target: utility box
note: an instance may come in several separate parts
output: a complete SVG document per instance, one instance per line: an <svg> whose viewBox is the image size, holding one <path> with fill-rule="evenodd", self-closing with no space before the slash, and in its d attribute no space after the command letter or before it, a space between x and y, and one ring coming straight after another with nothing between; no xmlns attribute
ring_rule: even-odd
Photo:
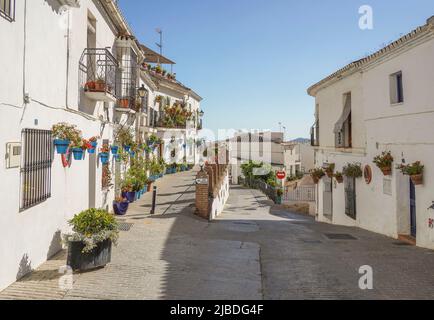
<svg viewBox="0 0 434 320"><path fill-rule="evenodd" d="M7 143L6 146L6 168L9 169L14 168L18 168L20 167L21 159L21 143Z"/></svg>

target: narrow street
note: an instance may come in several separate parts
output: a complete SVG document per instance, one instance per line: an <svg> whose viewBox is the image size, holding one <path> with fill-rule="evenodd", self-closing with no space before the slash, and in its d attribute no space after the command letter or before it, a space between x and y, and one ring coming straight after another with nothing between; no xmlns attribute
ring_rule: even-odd
<svg viewBox="0 0 434 320"><path fill-rule="evenodd" d="M165 177L158 182L158 208L155 216L150 216L151 194L147 195L131 207L128 215L119 219L125 231L121 232L119 244L113 251L112 263L103 269L73 275L73 286L66 288L58 285L68 281L58 270L65 264L65 252L60 253L37 270L0 293L0 299L223 299L412 299L434 299L434 281L431 268L434 264L434 252L405 245L395 240L355 228L349 228L316 223L313 218L290 213L273 204L258 191L233 186L225 212L215 221L210 223L193 216L195 191L193 183L195 172L187 172ZM358 270L363 265L370 265L374 271L374 290L360 290L358 284L360 276Z"/></svg>

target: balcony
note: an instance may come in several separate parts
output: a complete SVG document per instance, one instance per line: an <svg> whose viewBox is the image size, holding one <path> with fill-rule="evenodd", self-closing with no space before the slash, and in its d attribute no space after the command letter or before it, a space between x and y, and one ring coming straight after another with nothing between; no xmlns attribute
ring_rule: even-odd
<svg viewBox="0 0 434 320"><path fill-rule="evenodd" d="M319 137L319 123L317 122L312 126L311 131L311 146L315 147L319 147L320 146Z"/></svg>
<svg viewBox="0 0 434 320"><path fill-rule="evenodd" d="M109 102L116 102L117 99L116 94L116 76L118 68L118 62L107 49L89 48L84 50L79 63L80 79L81 88L88 99L96 101Z"/></svg>

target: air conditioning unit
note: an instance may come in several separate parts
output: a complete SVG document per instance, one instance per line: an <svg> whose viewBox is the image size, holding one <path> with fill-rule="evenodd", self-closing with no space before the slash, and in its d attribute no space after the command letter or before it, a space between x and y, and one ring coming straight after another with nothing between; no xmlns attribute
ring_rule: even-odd
<svg viewBox="0 0 434 320"><path fill-rule="evenodd" d="M75 8L79 8L80 6L80 0L58 0L62 5Z"/></svg>

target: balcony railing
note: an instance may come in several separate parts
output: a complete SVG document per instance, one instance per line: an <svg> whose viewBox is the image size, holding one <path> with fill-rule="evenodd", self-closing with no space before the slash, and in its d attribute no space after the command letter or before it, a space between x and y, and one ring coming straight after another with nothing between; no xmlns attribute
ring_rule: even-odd
<svg viewBox="0 0 434 320"><path fill-rule="evenodd" d="M95 48L86 48L83 53L79 62L80 78L80 84L86 96L90 99L100 101L112 102L116 101L116 76L118 68L118 62L114 57L107 49Z"/></svg>
<svg viewBox="0 0 434 320"><path fill-rule="evenodd" d="M319 126L318 122L314 124L311 129L311 146L317 147L320 146L319 139Z"/></svg>
<svg viewBox="0 0 434 320"><path fill-rule="evenodd" d="M134 110L138 111L141 107L141 102L138 96L137 91L138 75L139 67L137 63L137 56L133 49L128 46L123 47L119 47L117 52L120 69L116 76L116 81L117 85L116 90L118 100L117 103L117 108Z"/></svg>

